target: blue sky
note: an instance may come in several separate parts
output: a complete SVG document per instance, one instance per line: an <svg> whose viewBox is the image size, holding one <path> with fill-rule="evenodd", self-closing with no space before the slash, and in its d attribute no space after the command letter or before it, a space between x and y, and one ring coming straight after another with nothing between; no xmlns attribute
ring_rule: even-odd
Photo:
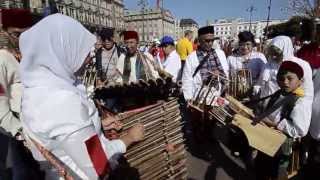
<svg viewBox="0 0 320 180"><path fill-rule="evenodd" d="M269 0L164 0L164 7L170 10L175 17L180 18L192 18L197 21L201 25L205 25L207 18L212 20L222 18L226 18L241 17L249 20L249 12L245 11L252 5L257 9L253 13L253 19L257 19L261 20L267 18L267 8ZM288 5L288 0L272 0L271 15L271 19L286 19L291 15L284 10ZM130 9L140 9L137 5L138 0L124 0L125 8ZM147 0L150 7L156 7L156 0Z"/></svg>

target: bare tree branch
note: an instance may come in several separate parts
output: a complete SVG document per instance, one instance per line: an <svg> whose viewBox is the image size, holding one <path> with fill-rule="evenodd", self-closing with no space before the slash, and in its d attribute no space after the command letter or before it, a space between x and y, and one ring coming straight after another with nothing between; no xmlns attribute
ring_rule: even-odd
<svg viewBox="0 0 320 180"><path fill-rule="evenodd" d="M295 15L304 16L308 17L313 18L317 16L317 5L316 5L319 0L314 0L314 3L313 3L309 0L289 0L289 5L288 10L292 11L294 14Z"/></svg>

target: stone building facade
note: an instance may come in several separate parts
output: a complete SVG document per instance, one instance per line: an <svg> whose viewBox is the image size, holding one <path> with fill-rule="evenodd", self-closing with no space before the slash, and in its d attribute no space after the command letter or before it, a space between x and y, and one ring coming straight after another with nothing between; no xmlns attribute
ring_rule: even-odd
<svg viewBox="0 0 320 180"><path fill-rule="evenodd" d="M146 9L143 11L126 11L124 17L125 17L126 29L130 30L134 30L138 32L139 33L140 41L145 42L149 42L154 40L155 39L159 39L166 35L170 36L175 37L175 20L173 16L169 10L167 10L159 8L154 8L156 9Z"/></svg>
<svg viewBox="0 0 320 180"><path fill-rule="evenodd" d="M88 27L110 27L116 29L116 31L120 31L124 30L124 7L123 0L1 0L0 8L12 8L16 7L21 8L29 8L35 13L42 14L44 7L49 7L49 4L55 4L55 5L60 13L70 16L76 19Z"/></svg>
<svg viewBox="0 0 320 180"><path fill-rule="evenodd" d="M197 32L199 28L199 27L198 23L194 20L189 18L190 19L182 19L177 21L178 26L176 30L176 39L179 39L184 36L184 32L187 30L189 30L193 32L193 39L197 36Z"/></svg>
<svg viewBox="0 0 320 180"><path fill-rule="evenodd" d="M208 25L213 25L215 28L215 36L224 39L234 38L237 37L238 33L244 31L250 31L254 34L257 39L263 38L264 30L267 24L267 20L257 21L252 21L251 23L240 18L236 18L238 19L221 19L217 20L214 22L208 22ZM278 24L284 22L284 20L270 20L268 25Z"/></svg>

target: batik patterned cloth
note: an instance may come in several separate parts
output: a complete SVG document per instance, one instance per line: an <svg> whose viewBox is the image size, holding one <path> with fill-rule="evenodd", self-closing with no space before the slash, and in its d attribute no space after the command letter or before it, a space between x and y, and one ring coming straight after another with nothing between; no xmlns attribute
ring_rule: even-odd
<svg viewBox="0 0 320 180"><path fill-rule="evenodd" d="M203 60L205 61L201 68L200 69L200 74L203 81L203 82L207 83L212 79L209 77L212 77L210 72L217 70L219 71L220 75L226 76L223 69L222 65L216 52L214 49L211 49L205 56L205 52L200 50L197 51L197 55L200 62L200 65ZM222 79L220 83L225 84Z"/></svg>

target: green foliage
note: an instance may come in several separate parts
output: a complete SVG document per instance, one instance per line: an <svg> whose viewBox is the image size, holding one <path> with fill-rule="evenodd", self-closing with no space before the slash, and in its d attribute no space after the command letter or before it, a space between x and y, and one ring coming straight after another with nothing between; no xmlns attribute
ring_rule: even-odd
<svg viewBox="0 0 320 180"><path fill-rule="evenodd" d="M295 37L302 40L310 40L312 37L313 29L314 26L312 21L310 18L299 16L295 16L286 22L279 24L269 26L267 34L267 29L265 27L264 31L268 38L272 38L279 35L285 35L291 37Z"/></svg>

